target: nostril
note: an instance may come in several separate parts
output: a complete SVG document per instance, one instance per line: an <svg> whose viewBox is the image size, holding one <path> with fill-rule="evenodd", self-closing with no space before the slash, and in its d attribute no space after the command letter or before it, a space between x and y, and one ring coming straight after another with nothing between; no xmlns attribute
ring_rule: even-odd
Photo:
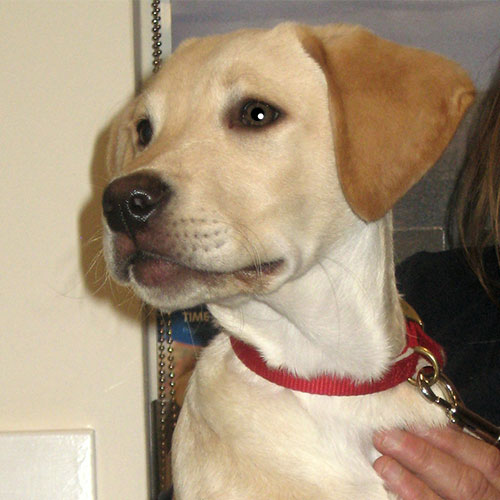
<svg viewBox="0 0 500 500"><path fill-rule="evenodd" d="M118 197L116 194L112 184L105 189L103 194L102 203L103 214L112 230L120 230L122 225L120 213L120 202Z"/></svg>
<svg viewBox="0 0 500 500"><path fill-rule="evenodd" d="M131 215L140 219L144 220L148 218L161 200L161 196L154 196L146 192L140 191L134 191L127 202L127 209Z"/></svg>
<svg viewBox="0 0 500 500"><path fill-rule="evenodd" d="M103 214L111 230L118 232L127 232L127 228L126 228L121 205L122 203L119 195L116 191L115 186L112 182L105 190L103 194L102 203Z"/></svg>

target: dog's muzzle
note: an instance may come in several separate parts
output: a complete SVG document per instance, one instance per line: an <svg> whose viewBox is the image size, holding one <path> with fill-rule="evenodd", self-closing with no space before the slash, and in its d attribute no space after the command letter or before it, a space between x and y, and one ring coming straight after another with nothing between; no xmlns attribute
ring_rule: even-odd
<svg viewBox="0 0 500 500"><path fill-rule="evenodd" d="M149 220L160 208L167 204L172 194L170 187L157 177L151 174L137 173L116 179L108 185L103 194L102 203L104 216L111 230L117 233L124 233L133 238L137 232L146 227Z"/></svg>

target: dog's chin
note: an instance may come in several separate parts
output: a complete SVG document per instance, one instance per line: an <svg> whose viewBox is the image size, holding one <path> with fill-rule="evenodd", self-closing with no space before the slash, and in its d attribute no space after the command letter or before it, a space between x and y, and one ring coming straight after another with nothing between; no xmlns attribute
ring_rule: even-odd
<svg viewBox="0 0 500 500"><path fill-rule="evenodd" d="M254 266L241 267L231 271L213 271L193 268L157 255L138 252L129 261L123 272L121 282L131 286L135 293L147 303L164 311L172 311L195 306L203 303L220 301L239 295L263 294L272 289L275 281L279 281L279 277L284 267L284 260L280 259Z"/></svg>

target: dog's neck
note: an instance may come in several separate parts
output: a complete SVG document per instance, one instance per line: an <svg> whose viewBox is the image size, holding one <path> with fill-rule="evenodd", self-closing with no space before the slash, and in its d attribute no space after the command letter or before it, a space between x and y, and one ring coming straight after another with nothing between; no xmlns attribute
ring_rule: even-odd
<svg viewBox="0 0 500 500"><path fill-rule="evenodd" d="M271 294L223 304L209 304L209 308L222 327L238 338L256 347L261 353L269 366L286 368L299 376L308 377L324 373L350 377L357 380L367 380L379 377L405 345L405 327L395 283L392 249L392 219L388 214L384 219L367 224L359 220L349 237L335 244L320 261L299 278L288 282Z"/></svg>

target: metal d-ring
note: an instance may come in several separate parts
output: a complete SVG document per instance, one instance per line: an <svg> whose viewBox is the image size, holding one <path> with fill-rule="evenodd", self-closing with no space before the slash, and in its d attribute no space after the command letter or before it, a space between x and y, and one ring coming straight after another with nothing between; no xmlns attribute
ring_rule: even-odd
<svg viewBox="0 0 500 500"><path fill-rule="evenodd" d="M408 378L408 380L412 385L421 387L420 378L430 387L435 384L438 380L440 376L441 372L439 363L435 355L428 349L421 346L417 346L412 349L430 362L432 364L423 368L418 372L416 378ZM424 374L424 370L427 371L433 370L430 375Z"/></svg>

